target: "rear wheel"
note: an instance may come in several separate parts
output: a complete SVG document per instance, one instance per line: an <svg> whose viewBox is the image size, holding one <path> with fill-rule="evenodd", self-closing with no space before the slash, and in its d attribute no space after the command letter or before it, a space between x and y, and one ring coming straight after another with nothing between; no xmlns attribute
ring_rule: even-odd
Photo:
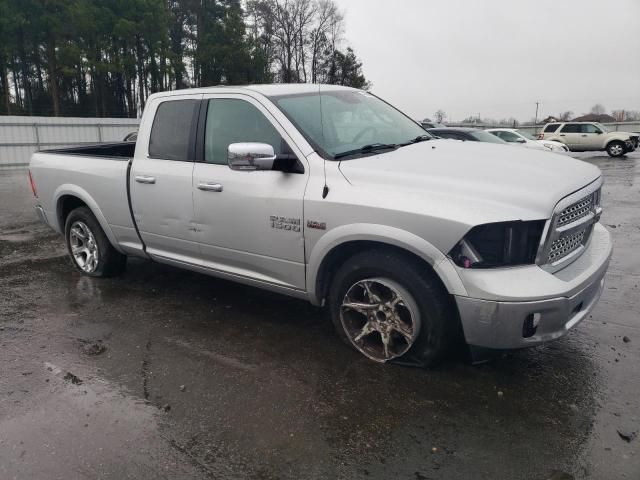
<svg viewBox="0 0 640 480"><path fill-rule="evenodd" d="M620 157L626 153L626 149L624 143L620 141L613 141L608 144L606 149L609 156L614 157Z"/></svg>
<svg viewBox="0 0 640 480"><path fill-rule="evenodd" d="M376 250L357 254L345 262L335 274L329 294L329 302L332 319L338 333L346 343L370 359L380 363L396 361L428 366L436 364L447 351L457 318L448 294L435 276L403 255L392 251Z"/></svg>
<svg viewBox="0 0 640 480"><path fill-rule="evenodd" d="M80 207L73 210L68 216L65 223L65 237L68 251L74 266L83 274L94 277L106 277L118 275L124 270L126 263L126 257L114 249L92 212L86 207Z"/></svg>

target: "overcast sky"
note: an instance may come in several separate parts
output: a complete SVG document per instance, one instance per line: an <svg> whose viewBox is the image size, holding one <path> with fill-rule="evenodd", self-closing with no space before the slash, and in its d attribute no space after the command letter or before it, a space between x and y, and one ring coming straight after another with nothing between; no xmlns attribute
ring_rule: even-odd
<svg viewBox="0 0 640 480"><path fill-rule="evenodd" d="M416 118L432 117L435 110L442 109L455 121L480 113L482 117L501 118L513 116L520 120L528 120L534 117L536 100L541 102L539 118L566 110L586 114L595 103L602 103L608 111L622 108L640 110L640 0L336 0L346 16L345 38L363 62L365 75L373 84L373 92L389 101Z"/></svg>

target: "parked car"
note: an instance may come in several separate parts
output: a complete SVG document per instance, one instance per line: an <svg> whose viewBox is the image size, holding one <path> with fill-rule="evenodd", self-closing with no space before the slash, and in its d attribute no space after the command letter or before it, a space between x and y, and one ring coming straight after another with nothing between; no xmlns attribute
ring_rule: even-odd
<svg viewBox="0 0 640 480"><path fill-rule="evenodd" d="M565 153L569 151L568 147L560 142L545 140L539 140L535 137L527 132L519 129L499 128L487 129L486 131L491 133L507 143L518 144L528 148L552 151L558 153Z"/></svg>
<svg viewBox="0 0 640 480"><path fill-rule="evenodd" d="M137 140L138 132L136 131L134 131L129 133L124 137L123 141L126 142L136 142Z"/></svg>
<svg viewBox="0 0 640 480"><path fill-rule="evenodd" d="M465 141L482 142L506 145L508 143L484 130L474 128L462 127L446 127L444 128L434 128L426 130L430 133L438 137Z"/></svg>
<svg viewBox="0 0 640 480"><path fill-rule="evenodd" d="M147 101L136 143L85 146L33 153L29 175L39 218L64 236L72 263L81 274L97 278L121 274L128 256L144 258L289 295L327 306L339 335L358 352L377 362L399 361L431 366L441 358L461 330L469 345L499 349L527 347L558 339L587 316L599 298L612 251L610 233L599 223L602 176L598 167L563 156L495 145L434 139L413 120L370 93L345 87L301 84L193 89L152 94Z"/></svg>
<svg viewBox="0 0 640 480"><path fill-rule="evenodd" d="M419 122L424 129L437 128L446 128L446 125L437 122L433 122L426 120L422 120L424 121Z"/></svg>
<svg viewBox="0 0 640 480"><path fill-rule="evenodd" d="M558 122L546 124L538 138L541 140L549 140L561 142L567 146L570 150L575 152L588 151L605 151L612 157L619 157L636 149L638 144L638 135L626 132L612 131L600 123L592 122Z"/></svg>

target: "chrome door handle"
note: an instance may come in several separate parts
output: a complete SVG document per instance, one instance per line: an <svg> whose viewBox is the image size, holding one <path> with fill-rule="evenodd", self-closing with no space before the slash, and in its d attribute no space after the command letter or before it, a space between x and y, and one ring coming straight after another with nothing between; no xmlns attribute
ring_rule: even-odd
<svg viewBox="0 0 640 480"><path fill-rule="evenodd" d="M135 176L135 181L142 184L154 184L157 182L156 181L155 177L148 176L142 175L138 175L140 176Z"/></svg>
<svg viewBox="0 0 640 480"><path fill-rule="evenodd" d="M221 184L217 183L206 183L200 182L202 183L198 183L197 188L200 190L204 191L221 192L223 191L223 187Z"/></svg>

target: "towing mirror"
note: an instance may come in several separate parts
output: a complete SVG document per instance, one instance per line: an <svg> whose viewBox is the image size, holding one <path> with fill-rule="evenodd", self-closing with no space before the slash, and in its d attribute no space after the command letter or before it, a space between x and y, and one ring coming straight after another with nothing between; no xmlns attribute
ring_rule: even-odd
<svg viewBox="0 0 640 480"><path fill-rule="evenodd" d="M230 144L228 148L228 165L232 170L245 171L272 170L276 159L275 152L273 146L263 143L250 143L238 143Z"/></svg>

